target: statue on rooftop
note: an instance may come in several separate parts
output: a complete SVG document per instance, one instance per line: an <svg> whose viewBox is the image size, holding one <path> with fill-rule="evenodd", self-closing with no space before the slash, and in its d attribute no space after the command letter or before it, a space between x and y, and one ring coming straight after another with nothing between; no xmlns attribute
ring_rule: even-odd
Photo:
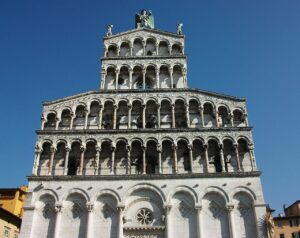
<svg viewBox="0 0 300 238"><path fill-rule="evenodd" d="M151 11L150 10L148 11L144 9L140 11L142 12L136 14L135 20L135 24L136 28L148 28L153 29L154 27L154 18Z"/></svg>
<svg viewBox="0 0 300 238"><path fill-rule="evenodd" d="M183 35L182 28L183 24L181 23L177 23L176 28L177 26L177 34L179 35Z"/></svg>
<svg viewBox="0 0 300 238"><path fill-rule="evenodd" d="M107 26L107 31L106 35L107 37L112 35L112 30L113 26L114 25L110 24L108 25Z"/></svg>

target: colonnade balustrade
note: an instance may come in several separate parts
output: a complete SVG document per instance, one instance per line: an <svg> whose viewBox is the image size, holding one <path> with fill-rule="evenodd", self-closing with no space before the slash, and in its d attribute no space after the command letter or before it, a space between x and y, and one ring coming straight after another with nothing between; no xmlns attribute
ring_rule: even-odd
<svg viewBox="0 0 300 238"><path fill-rule="evenodd" d="M186 68L180 64L172 65L165 65L159 66L151 64L147 66L137 65L132 68L129 66L124 65L119 68L115 66L109 66L105 68L102 68L101 74L102 74L101 88L104 89L144 89L142 90L149 89L172 88L187 88L187 75Z"/></svg>
<svg viewBox="0 0 300 238"><path fill-rule="evenodd" d="M184 140L180 140L176 143L166 140L161 143L151 140L144 144L142 141L136 140L129 144L126 141L120 140L116 143L108 141L104 141L98 146L96 141L89 141L84 145L78 141L71 142L71 147L60 141L56 147L49 142L44 142L41 147L37 146L35 153L34 167L32 173L34 175L113 175L117 174L121 175L142 174L175 174L200 173L248 172L256 170L256 166L253 149L253 146L244 139L240 139L235 143L226 138L221 145L216 141L211 139L206 143L196 140L191 144Z"/></svg>
<svg viewBox="0 0 300 238"><path fill-rule="evenodd" d="M157 56L179 56L184 55L184 47L180 42L174 43L170 43L166 41L158 41L154 38L150 38L146 39L137 38L132 41L124 41L119 44L112 44L104 46L104 57L134 57Z"/></svg>
<svg viewBox="0 0 300 238"><path fill-rule="evenodd" d="M125 101L120 101L117 105L112 101L106 101L103 105L98 102L92 102L89 108L83 105L77 106L75 113L68 109L64 109L59 117L56 112L50 112L44 117L42 117L42 123L41 130L48 130L99 129L122 129L179 128L229 127L248 127L247 115L239 109L231 111L223 106L216 109L209 103L204 103L203 107L195 100L191 100L188 104L181 100L176 100L174 103L167 100L163 100L159 103L151 99L145 103L139 100L135 100L131 104Z"/></svg>

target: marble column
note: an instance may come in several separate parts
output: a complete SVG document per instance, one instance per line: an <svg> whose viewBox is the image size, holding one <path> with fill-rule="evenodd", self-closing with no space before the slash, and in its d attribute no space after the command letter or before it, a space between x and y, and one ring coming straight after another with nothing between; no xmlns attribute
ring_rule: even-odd
<svg viewBox="0 0 300 238"><path fill-rule="evenodd" d="M75 118L74 113L71 113L71 115L70 128L68 129L72 130L73 128L74 120Z"/></svg>
<svg viewBox="0 0 300 238"><path fill-rule="evenodd" d="M56 121L55 130L58 130L60 121L60 119L56 117Z"/></svg>
<svg viewBox="0 0 300 238"><path fill-rule="evenodd" d="M95 161L96 165L95 163L95 168L94 175L99 175L100 161L100 154L101 148L98 146L96 146L96 154Z"/></svg>
<svg viewBox="0 0 300 238"><path fill-rule="evenodd" d="M142 104L142 108L143 112L142 117L142 128L146 128L146 105L144 104Z"/></svg>
<svg viewBox="0 0 300 238"><path fill-rule="evenodd" d="M86 228L87 226L86 233L86 238L90 238L94 237L92 235L92 229L93 223L92 225L93 219L92 220L93 212L93 204L89 204L91 203L87 204L87 213Z"/></svg>
<svg viewBox="0 0 300 238"><path fill-rule="evenodd" d="M117 234L118 232L117 238L124 238L123 233L123 219L125 206L119 206L117 207L118 213L118 230Z"/></svg>
<svg viewBox="0 0 300 238"><path fill-rule="evenodd" d="M221 144L219 145L220 151L220 160L222 168L222 172L226 172L225 165L224 153L223 149L223 145Z"/></svg>
<svg viewBox="0 0 300 238"><path fill-rule="evenodd" d="M197 238L204 238L203 231L202 215L202 206L196 206L195 208L197 212Z"/></svg>
<svg viewBox="0 0 300 238"><path fill-rule="evenodd" d="M106 73L106 72L105 68L102 68L101 73L101 79L102 77L101 84L101 88L104 89L105 87Z"/></svg>
<svg viewBox="0 0 300 238"><path fill-rule="evenodd" d="M171 205L167 205L164 207L165 211L165 238L174 238L172 237L171 236L171 218L170 214L172 207Z"/></svg>
<svg viewBox="0 0 300 238"><path fill-rule="evenodd" d="M173 156L174 164L174 168L176 175L178 173L178 169L177 154L177 147L174 143L173 145Z"/></svg>
<svg viewBox="0 0 300 238"><path fill-rule="evenodd" d="M53 146L51 146L50 151L50 158L49 165L48 174L51 175L52 175L53 166L54 158L56 150Z"/></svg>
<svg viewBox="0 0 300 238"><path fill-rule="evenodd" d="M146 41L144 40L142 41L143 49L143 56L146 56Z"/></svg>
<svg viewBox="0 0 300 238"><path fill-rule="evenodd" d="M230 119L231 127L234 127L233 114L231 113L229 113L230 117L229 116Z"/></svg>
<svg viewBox="0 0 300 238"><path fill-rule="evenodd" d="M201 121L201 126L204 127L205 126L204 121L204 112L203 114L204 108L201 106L199 106L199 109Z"/></svg>
<svg viewBox="0 0 300 238"><path fill-rule="evenodd" d="M205 155L205 159L206 171L208 174L210 172L209 165L208 150L208 144L204 144Z"/></svg>
<svg viewBox="0 0 300 238"><path fill-rule="evenodd" d="M142 174L146 174L146 148L143 144L142 148L143 152L143 161L142 164L143 162L142 167Z"/></svg>
<svg viewBox="0 0 300 238"><path fill-rule="evenodd" d="M131 117L132 111L132 106L130 103L128 106L128 129L131 129L131 119L132 121Z"/></svg>
<svg viewBox="0 0 300 238"><path fill-rule="evenodd" d="M161 174L162 174L162 152L161 145L159 144L157 145L158 159L158 173Z"/></svg>
<svg viewBox="0 0 300 238"><path fill-rule="evenodd" d="M187 71L185 67L182 69L182 74L184 83L184 87L187 88Z"/></svg>
<svg viewBox="0 0 300 238"><path fill-rule="evenodd" d="M64 164L64 173L62 174L67 175L68 175L68 162L69 160L70 148L68 147L65 148L66 152Z"/></svg>
<svg viewBox="0 0 300 238"><path fill-rule="evenodd" d="M159 43L157 41L155 44L156 49L155 47L156 51L156 55L159 55Z"/></svg>
<svg viewBox="0 0 300 238"><path fill-rule="evenodd" d="M84 129L87 129L88 123L88 119L89 111L87 110L85 110L85 120Z"/></svg>
<svg viewBox="0 0 300 238"><path fill-rule="evenodd" d="M249 124L248 123L248 116L245 112L243 115L243 116L245 123L246 128Z"/></svg>
<svg viewBox="0 0 300 238"><path fill-rule="evenodd" d="M82 175L83 175L84 160L85 147L81 146L80 149L81 150L80 161L79 173L77 174Z"/></svg>
<svg viewBox="0 0 300 238"><path fill-rule="evenodd" d="M59 204L55 206L55 210L56 214L55 223L54 238L60 238L60 234L59 236L60 230L60 225L61 221L62 213L63 210L62 205Z"/></svg>
<svg viewBox="0 0 300 238"><path fill-rule="evenodd" d="M41 130L44 130L44 126L46 121L43 115L41 118Z"/></svg>
<svg viewBox="0 0 300 238"><path fill-rule="evenodd" d="M249 150L250 158L252 169L252 171L256 171L257 169L257 168L254 152L254 147L253 145L249 145Z"/></svg>
<svg viewBox="0 0 300 238"><path fill-rule="evenodd" d="M192 174L193 172L193 145L191 144L188 145L189 154L190 166L190 170Z"/></svg>
<svg viewBox="0 0 300 238"><path fill-rule="evenodd" d="M156 70L156 88L159 89L160 87L159 74L160 74L159 69L158 67Z"/></svg>
<svg viewBox="0 0 300 238"><path fill-rule="evenodd" d="M173 69L171 65L169 68L169 72L171 81L171 85L170 88L173 88Z"/></svg>
<svg viewBox="0 0 300 238"><path fill-rule="evenodd" d="M175 105L173 102L171 106L172 110L172 128L175 128L176 126L175 110Z"/></svg>
<svg viewBox="0 0 300 238"><path fill-rule="evenodd" d="M157 128L160 128L161 126L161 121L160 112L161 106L158 102L156 105L157 109Z"/></svg>
<svg viewBox="0 0 300 238"><path fill-rule="evenodd" d="M219 127L219 119L218 121L219 116L218 111L215 109L214 111L216 123L216 127Z"/></svg>
<svg viewBox="0 0 300 238"><path fill-rule="evenodd" d="M187 127L190 128L190 120L189 109L189 105L187 104L185 104L186 113Z"/></svg>
<svg viewBox="0 0 300 238"><path fill-rule="evenodd" d="M112 153L111 157L112 155L111 162L111 174L115 174L115 148L116 150L115 146L112 146L111 149Z"/></svg>
<svg viewBox="0 0 300 238"><path fill-rule="evenodd" d="M234 144L233 146L234 146L236 157L237 167L237 171L241 171L240 159L239 154L238 148L238 144Z"/></svg>
<svg viewBox="0 0 300 238"><path fill-rule="evenodd" d="M101 104L100 106L99 119L98 129L102 129L102 124L103 112L104 108Z"/></svg>
<svg viewBox="0 0 300 238"><path fill-rule="evenodd" d="M127 156L127 172L125 173L130 174L131 174L131 155L130 157L131 153L130 155L131 151L131 147L128 145L126 146Z"/></svg>
<svg viewBox="0 0 300 238"><path fill-rule="evenodd" d="M146 70L147 72L146 68L143 68L142 72L143 76L143 89L147 88L146 87Z"/></svg>
<svg viewBox="0 0 300 238"><path fill-rule="evenodd" d="M113 129L116 129L117 115L118 106L116 105L114 105L114 109L113 120Z"/></svg>
<svg viewBox="0 0 300 238"><path fill-rule="evenodd" d="M133 88L132 87L132 81L133 69L131 68L129 68L129 89Z"/></svg>
<svg viewBox="0 0 300 238"><path fill-rule="evenodd" d="M116 69L115 72L116 76L115 85L115 89L118 89L118 85L119 73L120 72L119 69Z"/></svg>
<svg viewBox="0 0 300 238"><path fill-rule="evenodd" d="M35 151L34 166L33 165L32 175L37 175L38 171L39 164L40 160L40 157L43 150L41 149L37 146L36 145Z"/></svg>
<svg viewBox="0 0 300 238"><path fill-rule="evenodd" d="M230 238L236 238L235 233L234 215L233 212L234 206L232 205L227 205L226 207L228 214L229 228Z"/></svg>

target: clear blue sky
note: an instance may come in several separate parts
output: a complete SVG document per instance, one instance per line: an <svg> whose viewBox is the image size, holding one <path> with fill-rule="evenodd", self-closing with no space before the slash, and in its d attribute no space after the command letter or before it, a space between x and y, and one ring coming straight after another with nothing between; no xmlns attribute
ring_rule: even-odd
<svg viewBox="0 0 300 238"><path fill-rule="evenodd" d="M188 56L188 78L190 86L231 95L246 97L250 123L254 128L255 152L259 168L263 171L262 180L266 201L279 212L284 203L289 204L300 197L299 183L300 139L300 109L299 105L300 87L300 0L202 0L178 1L172 0L156 1L126 0L112 1L54 0L50 1L16 0L1 0L0 5L0 78L1 82L0 101L1 108L0 123L0 146L1 150L0 187L16 187L27 182L25 176L30 174L33 161L36 136L34 131L39 128L43 101L51 100L99 88L100 64L99 59L103 52L102 37L105 32L105 26L111 22L114 26L114 33L134 28L134 13L143 8L150 9L154 12L156 27L170 31L175 31L175 26L178 21L185 23L183 29L186 36L186 52Z"/></svg>

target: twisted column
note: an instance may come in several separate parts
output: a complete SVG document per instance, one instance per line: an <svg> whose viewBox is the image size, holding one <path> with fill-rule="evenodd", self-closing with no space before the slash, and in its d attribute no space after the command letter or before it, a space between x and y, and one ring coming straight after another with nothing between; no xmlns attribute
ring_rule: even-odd
<svg viewBox="0 0 300 238"><path fill-rule="evenodd" d="M131 148L128 144L126 147L127 155L127 174L131 174L131 157L130 159Z"/></svg>

